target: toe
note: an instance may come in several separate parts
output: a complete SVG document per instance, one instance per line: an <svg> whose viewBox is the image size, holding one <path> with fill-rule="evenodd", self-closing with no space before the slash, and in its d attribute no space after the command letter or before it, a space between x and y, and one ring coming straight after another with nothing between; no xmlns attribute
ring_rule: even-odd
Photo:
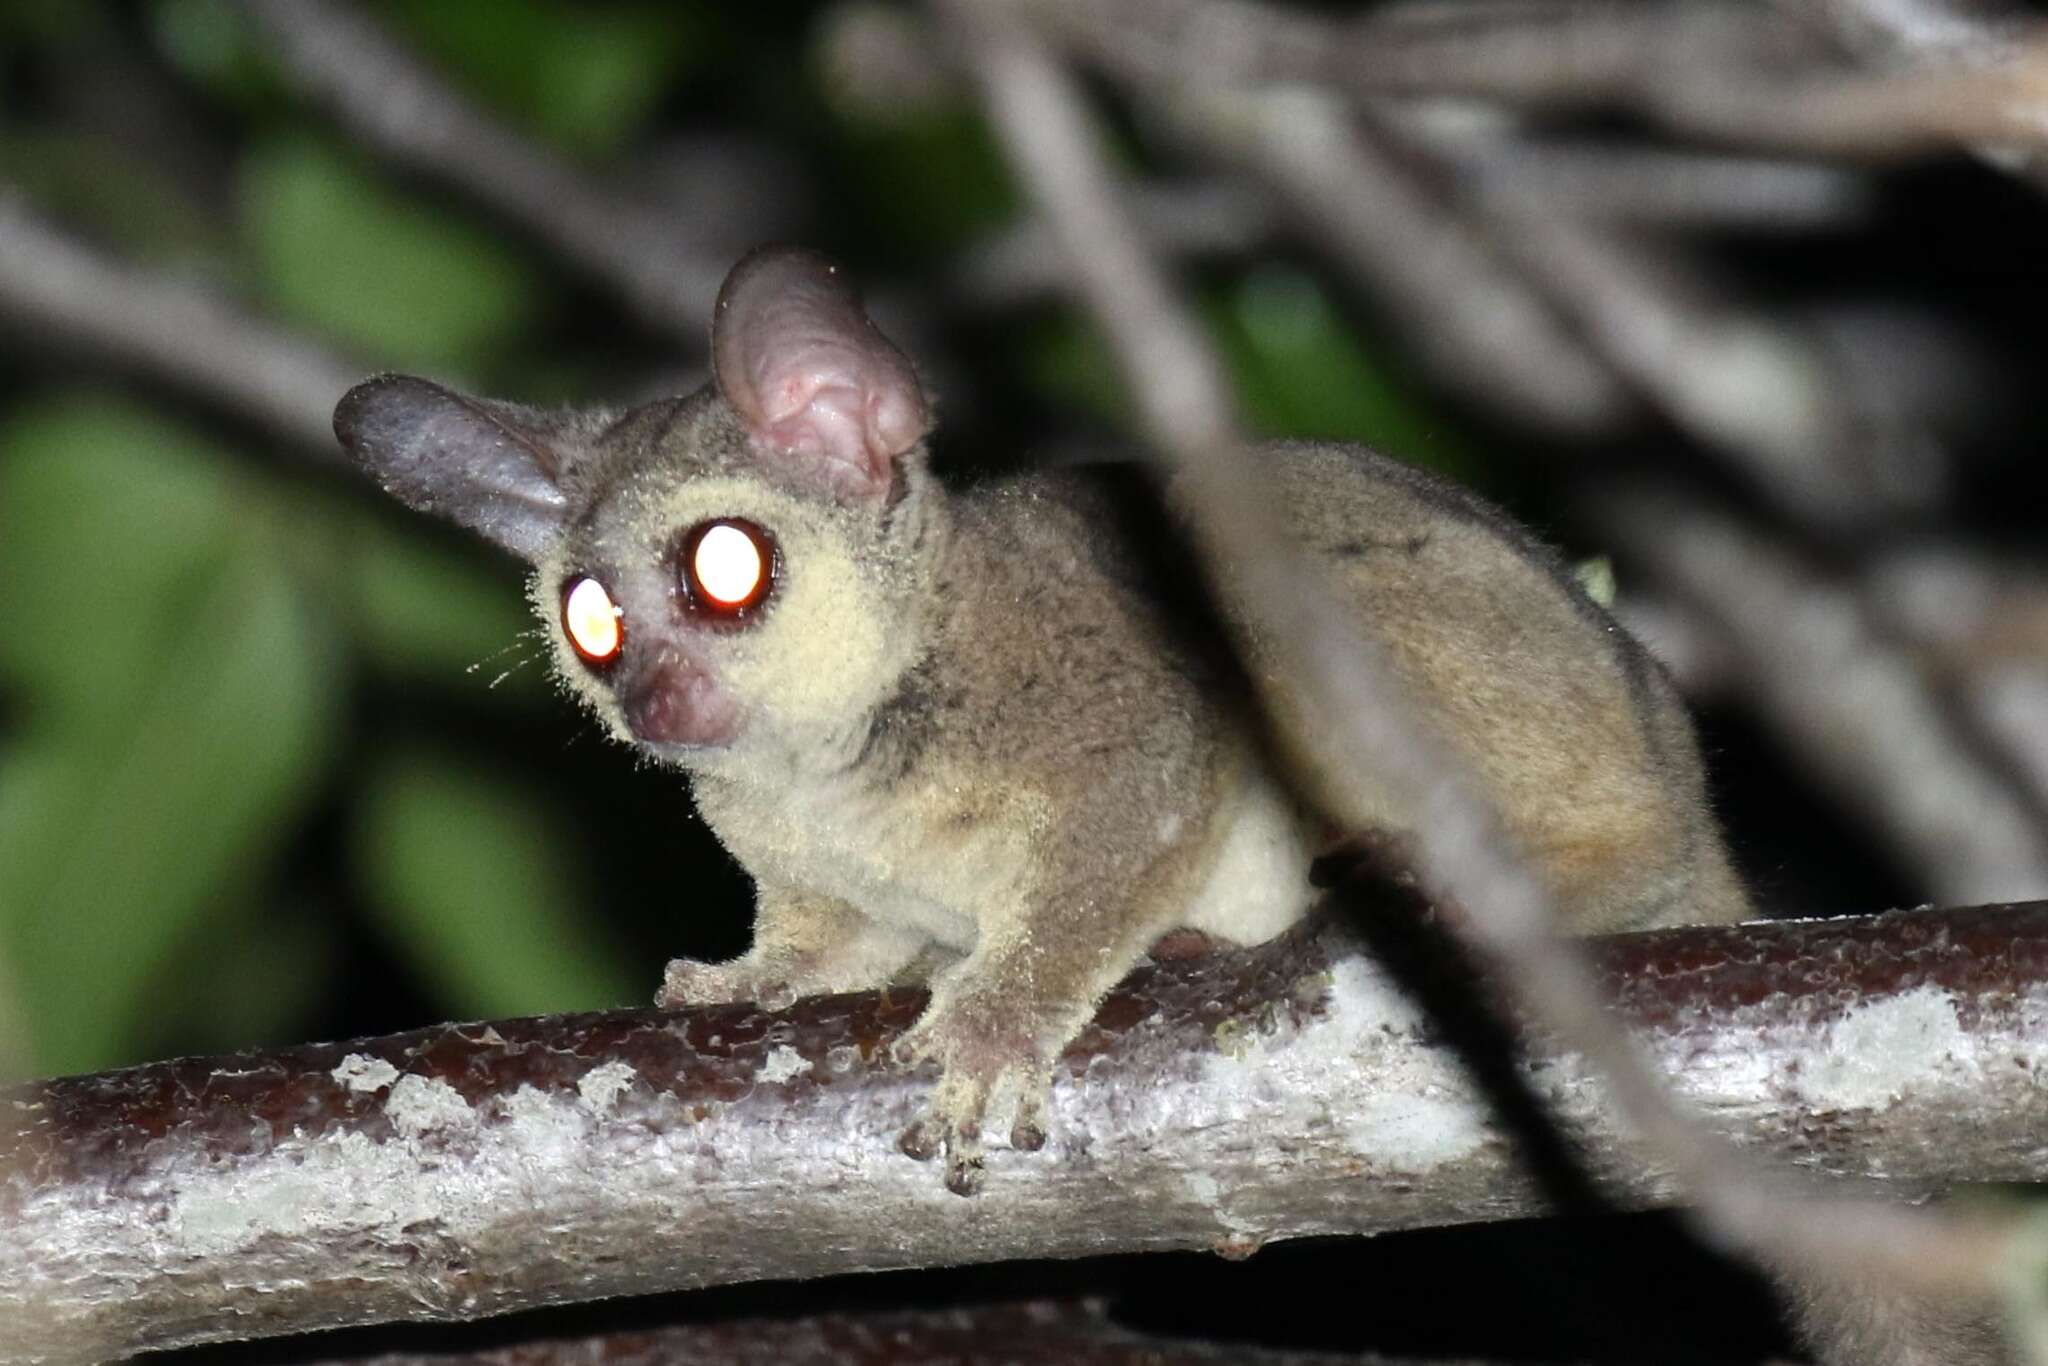
<svg viewBox="0 0 2048 1366"><path fill-rule="evenodd" d="M918 1119L905 1129L898 1140L899 1149L907 1156L920 1162L929 1161L938 1155L944 1145L941 1133L935 1122L928 1116Z"/></svg>

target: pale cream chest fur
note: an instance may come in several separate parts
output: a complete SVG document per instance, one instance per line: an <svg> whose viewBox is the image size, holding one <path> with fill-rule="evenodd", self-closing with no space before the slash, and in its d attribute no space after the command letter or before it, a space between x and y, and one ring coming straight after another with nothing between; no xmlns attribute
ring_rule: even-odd
<svg viewBox="0 0 2048 1366"><path fill-rule="evenodd" d="M1050 816L1045 798L1019 786L992 793L982 786L935 775L881 791L857 778L792 776L784 785L700 775L696 785L699 807L714 831L755 879L770 887L797 889L838 898L879 923L915 931L956 952L973 948L980 914L999 908L1015 908L1031 889L1033 844Z"/></svg>
<svg viewBox="0 0 2048 1366"><path fill-rule="evenodd" d="M972 949L983 916L1016 908L1032 891L1037 862L1033 853L1053 817L1050 800L1020 784L992 792L983 784L933 777L882 793L855 779L790 776L776 786L704 775L697 780L698 804L714 831L754 877L770 888L791 888L838 898L879 923L914 931L958 953ZM1274 936L1305 914L1314 896L1307 877L1313 849L1306 822L1293 802L1262 767L1237 766L1208 820L1191 823L1176 815L1162 816L1154 835L1162 851L1188 840L1205 841L1192 889L1170 921L1236 943L1255 943Z"/></svg>

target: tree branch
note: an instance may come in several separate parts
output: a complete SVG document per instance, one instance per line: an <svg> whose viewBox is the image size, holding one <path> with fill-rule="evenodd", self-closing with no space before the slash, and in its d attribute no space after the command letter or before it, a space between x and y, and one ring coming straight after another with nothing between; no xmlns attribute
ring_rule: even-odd
<svg viewBox="0 0 2048 1366"><path fill-rule="evenodd" d="M735 1282L918 1266L1175 1248L1246 1254L1269 1240L1517 1217L1549 1205L1434 1022L1399 993L1340 927L1322 922L1259 948L1139 970L1066 1054L1052 1096L1053 1137L1041 1153L992 1152L985 1193L961 1202L887 1141L911 1119L929 1082L880 1061L922 1005L922 995L813 998L772 1016L742 1004L667 1014L649 1009L433 1028L387 1038L159 1064L20 1087L0 1108L0 1360L91 1359L153 1348L401 1319L469 1319L535 1305ZM2048 1180L2048 1093L2033 1080L2048 1062L2048 905L1621 935L1593 946L1600 986L1641 1047L1727 1138L1822 1172L1916 1194L1957 1180ZM1544 1049L1525 1075L1548 1112L1563 1116L1612 1200L1633 1206L1674 1197L1671 1175L1643 1153L1582 1059Z"/></svg>
<svg viewBox="0 0 2048 1366"><path fill-rule="evenodd" d="M1467 135L1432 139L1431 147L1456 175L1461 193L1525 201L1534 209L1569 214L1592 221L1685 231L1796 232L1844 228L1867 216L1875 199L1866 175L1849 168L1811 162L1549 139Z"/></svg>

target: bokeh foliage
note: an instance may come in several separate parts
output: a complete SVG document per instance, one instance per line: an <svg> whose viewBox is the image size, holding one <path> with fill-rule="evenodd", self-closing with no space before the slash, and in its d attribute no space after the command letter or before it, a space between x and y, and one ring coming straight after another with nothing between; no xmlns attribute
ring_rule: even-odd
<svg viewBox="0 0 2048 1366"><path fill-rule="evenodd" d="M0 362L0 987L27 1042L6 1065L45 1073L92 1069L185 1049L216 1049L475 1016L601 1007L645 999L665 951L731 951L744 941L745 895L664 775L641 773L546 687L514 567L205 409L24 347ZM518 396L617 397L619 360L658 373L664 352L519 235L370 158L288 93L232 10L217 0L66 0L1 8L0 175L69 227L130 258L212 279L262 311L380 367L413 368ZM1014 197L984 130L964 106L881 120L832 105L809 62L809 16L799 8L537 0L440 0L377 8L455 83L516 127L589 165L621 170L649 139L738 122L783 145L831 208L801 230L858 266L909 273L939 263L1006 219ZM1204 282L1205 304L1257 426L1278 433L1359 437L1470 473L1470 447L1405 398L1400 378L1308 276L1272 267ZM1070 313L1047 308L986 363L1035 390L1033 402L1116 421L1123 409L1098 344ZM65 84L137 75L182 121L188 157L165 156L166 130L83 116Z"/></svg>

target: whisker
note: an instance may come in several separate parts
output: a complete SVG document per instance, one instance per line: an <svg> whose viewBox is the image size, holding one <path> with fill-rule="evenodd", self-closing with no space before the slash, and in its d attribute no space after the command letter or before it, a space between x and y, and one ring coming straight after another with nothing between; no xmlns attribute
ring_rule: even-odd
<svg viewBox="0 0 2048 1366"><path fill-rule="evenodd" d="M535 661L531 655L515 661L511 666L503 670L493 677L487 686L490 689L494 689L512 677L522 669Z"/></svg>

